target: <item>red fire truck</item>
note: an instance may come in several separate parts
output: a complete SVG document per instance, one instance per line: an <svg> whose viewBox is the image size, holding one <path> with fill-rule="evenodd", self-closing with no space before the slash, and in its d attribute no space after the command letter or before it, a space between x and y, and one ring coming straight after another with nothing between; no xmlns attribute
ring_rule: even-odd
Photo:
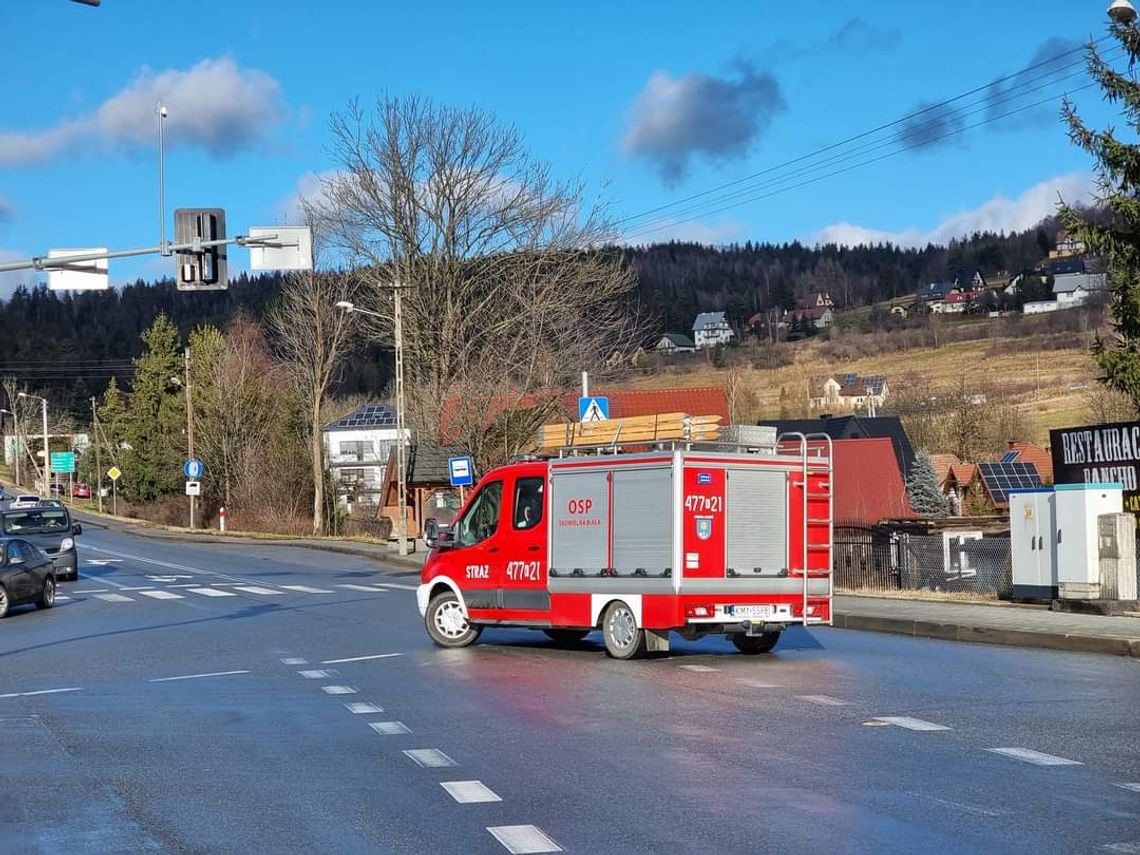
<svg viewBox="0 0 1140 855"><path fill-rule="evenodd" d="M431 640L444 647L469 646L486 626L526 627L543 631L556 641L573 642L600 628L608 654L625 660L668 648L670 631L692 640L712 633L724 633L742 653L771 651L786 626L832 623L832 444L826 436L784 435L773 445L748 448L717 443L670 443L628 454L615 445L591 452L568 448L556 459L523 461L496 468L483 477L451 527L433 538L416 597Z"/></svg>

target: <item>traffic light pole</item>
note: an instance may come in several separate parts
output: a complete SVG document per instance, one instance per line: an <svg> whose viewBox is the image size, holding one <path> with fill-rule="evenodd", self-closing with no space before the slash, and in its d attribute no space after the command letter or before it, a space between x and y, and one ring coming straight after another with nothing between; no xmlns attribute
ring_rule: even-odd
<svg viewBox="0 0 1140 855"><path fill-rule="evenodd" d="M176 252L201 252L212 247L233 245L259 247L297 246L296 243L285 244L280 242L277 235L263 235L253 238L244 235L222 240L196 240L188 243L176 244L167 243L163 253L163 246L155 246L133 249L70 255L64 258L51 258L42 256L15 262L0 264L0 272L33 269L41 271L76 269L82 272L89 272L88 268L76 267L80 262L158 254L172 254Z"/></svg>

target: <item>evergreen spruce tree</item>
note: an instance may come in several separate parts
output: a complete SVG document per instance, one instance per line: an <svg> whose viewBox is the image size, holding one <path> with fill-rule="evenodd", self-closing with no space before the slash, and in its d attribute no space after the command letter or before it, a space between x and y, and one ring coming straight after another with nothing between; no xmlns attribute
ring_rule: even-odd
<svg viewBox="0 0 1140 855"><path fill-rule="evenodd" d="M1130 70L1140 56L1140 30L1135 25L1111 24L1111 33L1126 52L1128 72L1116 71L1093 43L1088 46L1088 66L1091 77L1099 84L1107 101L1121 110L1125 126L1133 132L1126 138L1111 127L1101 132L1087 127L1070 101L1065 102L1063 112L1071 140L1095 158L1098 189L1097 202L1103 213L1094 219L1073 207L1062 205L1061 220L1077 238L1085 242L1089 252L1105 259L1112 291L1111 316L1114 330L1111 338L1097 340L1093 352L1104 384L1129 396L1135 405L1140 405L1140 148L1134 134L1140 123L1140 84Z"/></svg>
<svg viewBox="0 0 1140 855"><path fill-rule="evenodd" d="M144 501L152 501L166 494L175 492L182 481L181 464L185 455L183 428L185 404L180 380L183 370L177 330L165 314L160 314L142 337L146 347L144 354L135 361L136 373L132 386L124 437L130 448L123 456L123 486L130 497Z"/></svg>
<svg viewBox="0 0 1140 855"><path fill-rule="evenodd" d="M943 517L948 515L950 509L948 500L940 490L930 454L921 451L916 457L906 484L906 488L912 508L916 514L926 517Z"/></svg>
<svg viewBox="0 0 1140 855"><path fill-rule="evenodd" d="M99 424L98 435L92 437L92 441L103 443L103 451L107 456L110 463L118 463L120 448L125 440L126 404L123 396L118 387L116 378L112 376L97 408L97 415Z"/></svg>

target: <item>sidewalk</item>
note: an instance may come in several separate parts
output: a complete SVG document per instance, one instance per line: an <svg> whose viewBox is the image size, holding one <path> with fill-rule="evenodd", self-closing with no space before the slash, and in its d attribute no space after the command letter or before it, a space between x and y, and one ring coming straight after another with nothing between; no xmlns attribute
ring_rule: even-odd
<svg viewBox="0 0 1140 855"><path fill-rule="evenodd" d="M1121 655L1140 658L1140 618L1112 617L1054 612L1046 608L1005 603L979 604L836 595L834 607L834 626L842 628L893 633L936 639Z"/></svg>

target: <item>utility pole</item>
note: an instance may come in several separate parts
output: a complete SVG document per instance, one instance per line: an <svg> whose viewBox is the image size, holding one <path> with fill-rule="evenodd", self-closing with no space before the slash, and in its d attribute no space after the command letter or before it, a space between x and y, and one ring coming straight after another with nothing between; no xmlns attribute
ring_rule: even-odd
<svg viewBox="0 0 1140 855"><path fill-rule="evenodd" d="M94 438L96 458L97 480L97 496L98 510L101 514L103 510L103 490L102 486L103 472L101 464L101 444L99 440L99 428L96 404L96 397L92 395L91 400Z"/></svg>
<svg viewBox="0 0 1140 855"><path fill-rule="evenodd" d="M46 398L41 398L43 425L44 457L44 466L43 473L44 489L46 496L50 498L51 482L50 449L49 444L48 423L47 402Z"/></svg>
<svg viewBox="0 0 1140 855"><path fill-rule="evenodd" d="M195 453L194 447L192 395L190 377L190 349L188 345L184 350L185 364L185 393L186 401L188 460L193 460ZM190 529L193 529L195 524L195 496L190 494L189 499Z"/></svg>
<svg viewBox="0 0 1140 855"><path fill-rule="evenodd" d="M402 312L402 283L394 282L395 381L396 393L397 450L398 484L398 551L401 556L408 556L407 527L406 423L405 414Z"/></svg>

